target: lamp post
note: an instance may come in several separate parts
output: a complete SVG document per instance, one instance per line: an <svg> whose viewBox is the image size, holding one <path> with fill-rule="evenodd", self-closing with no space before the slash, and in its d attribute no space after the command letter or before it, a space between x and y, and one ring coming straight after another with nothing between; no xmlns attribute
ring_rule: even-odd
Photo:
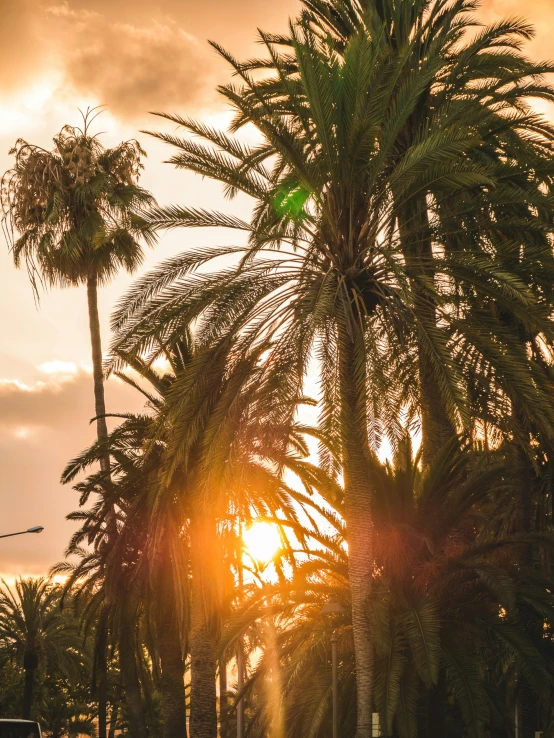
<svg viewBox="0 0 554 738"><path fill-rule="evenodd" d="M41 533L45 528L41 526L35 526L23 531L7 534L0 535L0 538L4 538L22 535L30 533Z"/></svg>
<svg viewBox="0 0 554 738"><path fill-rule="evenodd" d="M237 738L244 738L245 722L244 699L241 694L244 688L244 659L242 638L240 638L237 647L237 691L241 696L237 706ZM238 570L239 590L241 601L242 602L244 591L243 573L242 552L242 536L241 538L241 545L240 560L238 566Z"/></svg>
<svg viewBox="0 0 554 738"><path fill-rule="evenodd" d="M337 648L338 638L335 630L330 637L332 657L332 703L333 701L332 710L332 721L333 719L332 732L333 738L338 738L338 682L337 663L338 659Z"/></svg>
<svg viewBox="0 0 554 738"><path fill-rule="evenodd" d="M244 738L245 726L245 704L242 695L245 679L245 670L243 646L243 638L239 637L236 654L237 674L237 693L242 696L236 706L236 718L237 738ZM243 556L244 551L243 528L242 520L243 518L243 510L242 505L239 505L237 518L238 530L238 541L239 547L237 563L238 586L239 600L241 606L244 598L244 579Z"/></svg>
<svg viewBox="0 0 554 738"><path fill-rule="evenodd" d="M331 647L332 669L332 734L333 738L338 738L338 651L337 647L338 641L337 633L334 627L330 639ZM332 622L345 611L335 595L330 595L328 600L323 606L320 612L322 616Z"/></svg>

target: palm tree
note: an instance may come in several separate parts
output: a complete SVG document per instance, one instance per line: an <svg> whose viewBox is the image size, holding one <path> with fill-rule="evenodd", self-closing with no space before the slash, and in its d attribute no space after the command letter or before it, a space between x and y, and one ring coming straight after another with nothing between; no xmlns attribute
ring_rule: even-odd
<svg viewBox="0 0 554 738"><path fill-rule="evenodd" d="M448 49L460 39L457 15L447 15L450 21L431 43L432 22L413 34L401 54L388 54L382 36L356 32L342 48L313 32L308 20L293 29L293 59L278 54L278 40L262 36L277 75L258 82L248 72L253 63L241 64L222 51L244 86L221 88L236 112L234 130L251 121L259 131L260 143L250 146L225 133L172 115L166 117L203 141L162 134L157 137L178 148L171 162L223 183L229 196L241 191L255 199L251 223L232 216L178 207L153 209L149 220L155 228L217 226L246 231L251 238L247 247L194 251L173 259L142 280L124 297L114 320L117 350L140 353L195 319L211 337L236 328L245 347L270 335L276 340L265 360L284 397L299 397L309 358L317 351L322 374L323 428L339 438L344 476L358 692L358 738L367 738L371 729L373 666L372 629L369 616L373 569L371 500L374 483L372 439L387 431L396 440L402 432L398 420L401 408L425 415L424 386L436 385L449 418L468 425L470 413L463 381L463 365L503 368L495 377L500 386L518 387L528 410L550 430L554 423L547 382L537 383L523 352L514 352L498 315L507 308L537 326L551 345L550 306L518 276L519 265L496 262L485 255L509 237L513 222L486 218L485 192L493 192L498 209L523 201L531 233L546 229L547 198L536 186L493 187L512 173L505 161L483 161L480 132L470 125L480 101L456 105L446 96L434 112L433 124L406 143L404 133L420 103L421 89L429 89ZM442 194L430 206L438 241L431 274L425 265L427 257L406 251L407 228L398 228L402 213L426 191ZM446 232L440 217L443 198L460 201L460 218L472 204L481 229L469 232L473 252L443 248ZM500 308L483 316L477 330L466 319L465 293L486 296ZM188 273L224 253L241 260L239 266L196 278ZM534 253L552 269L552 252L532 239L525 246L528 259ZM484 104L478 120L482 127L496 119ZM421 46L428 49L421 64L413 65L411 53ZM417 244L422 225L408 231ZM549 148L547 127L538 147ZM531 210L533 197L545 207ZM432 367L433 384L426 373Z"/></svg>
<svg viewBox="0 0 554 738"><path fill-rule="evenodd" d="M49 151L20 139L12 150L15 157L15 166L3 175L1 186L1 196L7 230L11 238L14 263L18 267L25 263L33 285L37 290L37 281L52 286L86 285L92 354L96 423L98 440L104 445L104 452L100 458L102 473L109 474L109 455L106 445L108 437L103 379L101 335L98 308L98 287L108 282L122 267L131 272L142 262L143 254L140 239L152 244L154 239L150 230L140 215L141 208L153 202L152 196L137 184L145 153L136 141L128 141L107 150L88 129L96 116L94 110L87 110L83 117L83 128L65 126L54 138L54 149ZM106 738L105 686L103 672L99 669L101 705L99 723L100 738Z"/></svg>
<svg viewBox="0 0 554 738"><path fill-rule="evenodd" d="M68 549L68 555L77 555L78 562L60 564L55 571L70 574L66 587L78 602L86 591L92 604L87 609L87 618L103 619L106 602L114 603L107 617L120 654L122 678L141 649L140 641L123 643L121 632L111 624L128 599L142 602L140 617L152 622L155 638L154 661L160 659L165 735L171 738L184 733L184 650L191 654L190 738L217 735L216 684L222 593L230 589L223 534L234 517L230 507L240 504L243 510L276 517L279 509L291 516L289 499L295 495L280 478L283 464L294 465L297 453L308 454L300 432L278 421L283 412L288 418L291 409L270 399L276 388L265 382L259 359L263 346L245 356L235 351L233 337L211 347L187 331L171 346L158 344L148 360L122 353L114 358L113 367L122 378L147 396L149 413L128 416L110 435L112 494L117 497L118 535L109 545L102 503L70 517L84 521ZM97 460L103 446L99 442L69 464L62 479L68 483ZM103 486L102 475L94 474L76 485L83 503ZM168 362L168 371L161 375L151 365L158 354ZM135 617L125 618L125 633L133 633ZM139 374L140 381L120 371L129 367ZM80 549L85 538L94 544L92 551Z"/></svg>
<svg viewBox="0 0 554 738"><path fill-rule="evenodd" d="M514 704L514 672L526 675L536 693L544 697L549 693L552 648L547 639L537 639L522 614L525 605L542 614L549 628L554 614L554 603L548 578L518 567L514 555L523 540L533 541L535 551L552 544L551 537L526 538L491 525L497 505L505 505L515 491L501 455L488 460L454 439L422 474L418 456L414 457L409 438L400 445L393 463L378 467L379 483L374 505L376 574L372 608L375 614L376 703L381 719L381 735L399 738L454 738L463 724L467 736L482 737L486 726L495 736L510 734ZM327 665L329 632L319 612L331 593L342 602L346 613L333 624L339 640L340 734L351 735L355 727L355 668L348 584L348 564L344 546L344 528L338 514L343 504L340 488L327 495L321 486L324 500L318 511L328 533L306 530L312 538L292 576L277 583L250 588L249 595L226 629L225 642L233 642L239 632L246 632L251 648L258 651L247 686L254 709L249 729L254 737L265 735L271 718L271 705L267 698L277 661L281 670L282 698L286 708L286 735L297 738L310 734L318 738L330 737L330 675ZM264 633L274 621L278 628L272 651L265 648Z"/></svg>
<svg viewBox="0 0 554 738"><path fill-rule="evenodd" d="M482 736L485 728L505 734L513 716L513 675L516 670L524 674L536 695L547 695L550 654L548 644L537 637L522 614L527 607L548 622L553 612L549 580L518 564L516 554L524 539L537 551L550 544L547 536L534 538L515 533L505 535L491 526L495 508L518 494L517 483L501 455L490 457L470 452L467 442L460 445L453 439L423 474L412 454L409 439L399 450L393 467L386 468L382 483L388 494L379 494L375 512L377 530L376 559L384 574L384 594L387 600L388 618L381 620L382 638L378 638L380 667L377 693L386 736L392 733L395 722L400 735L416 735L418 719L405 710L410 703L417 710L429 737L448 735L448 699L455 703L469 736ZM407 648L413 660L413 673L405 659ZM421 680L423 689L414 689L414 676Z"/></svg>
<svg viewBox="0 0 554 738"><path fill-rule="evenodd" d="M426 0L410 3L399 0L372 1L346 0L337 4L322 0L305 0L306 16L319 33L332 33L341 49L358 32L384 36L386 53L400 54L409 50L411 65L423 65L435 45L439 62L418 93L418 100L404 126L398 141L400 152L405 151L420 139L420 132L436 125L437 111L446 105L456 111L455 115L474 116L470 128L480 137L480 143L463 154L484 162L504 160L510 164L509 178L519 186L530 180L531 189L550 188L549 162L544 157L552 148L552 127L530 112L527 94L552 100L553 88L542 79L550 64L532 62L520 53L521 42L533 36L533 29L523 21L505 21L486 28L462 48L457 45L457 35L475 21L470 15L476 4L468 1L430 3ZM417 282L435 280L439 276L434 265L433 241L441 240L444 248L454 254L463 249L475 254L475 233L483 227L483 215L492 211L504 241L513 237L515 224L519 228L531 227L532 191L512 202L498 202L494 191L455 193L468 201L463 209L434 184L424 190L410 203L403 203L402 195L397 192L399 234L404 258L412 262L410 278L417 294L422 290ZM436 381L425 339L418 341L418 364L424 459L427 463L454 431L448 399L436 391ZM424 290L416 301L422 322L429 323L427 330L437 332L439 317L433 298ZM549 239L539 226L532 238L551 267ZM526 261L525 270L531 269L538 256L526 253L530 238L524 236L521 259ZM548 294L550 280L535 272L533 282ZM501 192L509 183L502 174L495 189ZM439 205L434 214L426 203L429 196ZM510 220L511 235L502 228L502 220ZM471 301L475 294L471 288L463 297ZM503 248L493 239L488 242L500 252ZM456 289L464 290L463 280L456 280ZM476 196L485 198L481 204L474 201ZM465 240L460 232L471 235Z"/></svg>
<svg viewBox="0 0 554 738"><path fill-rule="evenodd" d="M42 725L47 726L50 735L54 738L75 737L79 735L94 737L96 733L95 718L95 706L88 698L88 674L83 674L77 683L62 678L54 671L48 674L45 680L46 695L42 698L38 717Z"/></svg>
<svg viewBox="0 0 554 738"><path fill-rule="evenodd" d="M204 344L202 339L185 334L170 351L165 345L158 346L158 352L169 359L173 374L165 378L165 391L156 405L158 410L157 429L153 437L165 445L158 475L155 502L152 508L152 539L155 543L168 534L164 511L177 505L175 525L179 528L186 527L190 558L189 643L191 663L190 726L191 738L215 738L217 733L216 674L223 594L227 578L221 527L228 520L230 503L261 507L275 516L279 507L287 511L289 491L280 478L280 470L288 461L289 444L307 453L299 435L287 425L283 429L277 421L282 410L267 398L273 390L264 383L263 368L258 365L263 346L246 356L235 352L235 341L233 337L213 346Z"/></svg>
<svg viewBox="0 0 554 738"><path fill-rule="evenodd" d="M97 295L98 287L108 282L122 267L131 273L142 262L143 254L140 238L152 245L154 239L151 231L140 214L140 210L153 202L152 195L137 185L142 166L141 159L145 154L137 141L127 141L107 150L88 129L96 116L94 109L83 114L83 128L65 126L54 138L54 149L49 151L20 139L11 151L15 158L14 167L4 174L1 183L2 207L16 267L25 264L35 289L38 281L50 286L86 285L92 353L96 420L98 439L105 444L107 439L106 413L103 382L101 338ZM110 469L107 450L100 462L105 474Z"/></svg>
<svg viewBox="0 0 554 738"><path fill-rule="evenodd" d="M533 30L524 22L507 21L485 28L471 41L459 45L462 32L476 22L470 15L476 3L465 0L455 2L347 0L337 3L326 0L305 0L303 18L320 38L332 34L335 50L343 54L353 36L362 34L381 39L383 55L397 57L406 54L409 61L401 73L407 85L414 68L427 69L414 93L417 99L396 137L397 158L421 142L421 133L434 130L440 137L442 111L464 125L473 140L463 151L463 158L472 158L477 165L503 161L510 165L491 189L456 190L454 197L445 190L440 176L407 200L391 182L395 202L399 243L414 294L414 309L418 314L419 332L416 339L419 404L422 428L423 462L428 463L444 441L451 437L462 418L452 410L456 407L454 381L449 389L434 366L436 350L450 346L434 290L445 291L445 277L451 281L451 296L458 292L456 304L471 302L475 295L474 285L464 283L460 260L462 249L472 260L484 258L475 245L501 252L511 240L524 238L519 257L529 265L540 261L552 269L546 222L537 229L531 225L534 200L537 207L551 187L550 165L553 128L530 111L528 94L552 100L552 87L543 80L551 65L530 61L519 52L522 42L533 36ZM296 73L299 66L289 54L277 70L275 60L279 51L273 51L271 62L250 61L242 69L273 66L279 74L265 83L264 92L282 104L287 91L281 80ZM459 268L448 275L442 274L435 257L436 246L449 252ZM550 278L536 272L536 300L549 293ZM527 192L512 199L505 190L514 184ZM265 40L291 46L295 43L289 38L267 36ZM490 214L499 231L490 231ZM528 253L530 242L541 252ZM468 330L467 323L459 334L458 341ZM434 334L434 346L429 345L429 334ZM484 229L489 233L483 242L480 237ZM534 230L533 236L525 232L527 226Z"/></svg>
<svg viewBox="0 0 554 738"><path fill-rule="evenodd" d="M33 712L35 692L39 676L46 667L49 659L54 662L61 673L71 677L78 675L83 666L83 654L81 650L81 641L75 624L66 609L60 609L61 590L46 578L17 580L14 588L10 588L4 581L0 587L0 649L6 657L24 670L24 682L22 719L30 719Z"/></svg>
<svg viewBox="0 0 554 738"><path fill-rule="evenodd" d="M65 555L73 558L54 566L52 573L67 576L64 592L71 597L80 620L83 633L93 641L94 665L93 678L103 710L107 712L108 702L107 686L109 673L108 654L117 655L115 669L119 673L125 701L127 721L133 736L147 736L144 696L147 688L141 677L142 652L144 648L145 614L145 597L147 589L147 574L140 558L146 546L148 522L144 515L133 514L133 495L144 488L142 470L133 451L139 445L136 438L144 438L144 431L139 418L110 433L108 439L110 446L110 481L108 486L103 471L93 473L74 486L80 493L80 503L83 508L93 494L99 497L89 508L70 514L68 518L81 524L71 539ZM71 482L79 472L98 462L105 450L105 445L97 441L89 450L68 464L62 478L64 482ZM101 696L100 689L106 690Z"/></svg>

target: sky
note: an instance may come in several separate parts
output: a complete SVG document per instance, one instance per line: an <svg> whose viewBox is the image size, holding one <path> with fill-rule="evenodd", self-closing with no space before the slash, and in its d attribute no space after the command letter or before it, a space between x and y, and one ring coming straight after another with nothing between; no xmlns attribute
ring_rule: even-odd
<svg viewBox="0 0 554 738"><path fill-rule="evenodd" d="M141 184L152 191L159 203L177 202L193 207L214 207L245 215L249 204L240 198L228 205L218 185L178 171L163 163L169 152L141 130L169 130L151 111L175 112L223 127L228 114L214 87L229 80L228 69L207 41L215 41L241 58L257 55L256 30L285 31L289 16L299 8L299 0L108 0L0 0L0 174L12 165L9 150L18 138L47 147L62 124L79 124L79 108L103 104L108 109L97 122L106 146L137 137L149 154ZM79 505L76 492L58 483L64 465L94 439L92 380L85 290L75 288L42 293L37 306L25 271L15 271L5 238L0 234L0 535L43 524L44 533L0 540L0 575L11 582L17 576L42 575L61 558L74 526L64 518ZM506 16L526 17L536 28L536 37L529 45L529 54L542 59L553 57L554 0L485 0L479 14L488 23ZM190 230L163 235L157 247L148 253L140 274L160 261L189 247L233 243L234 235L225 232ZM104 348L109 345L109 313L136 276L122 274L101 291L100 303ZM111 379L106 388L108 412L137 411L143 402L129 386Z"/></svg>

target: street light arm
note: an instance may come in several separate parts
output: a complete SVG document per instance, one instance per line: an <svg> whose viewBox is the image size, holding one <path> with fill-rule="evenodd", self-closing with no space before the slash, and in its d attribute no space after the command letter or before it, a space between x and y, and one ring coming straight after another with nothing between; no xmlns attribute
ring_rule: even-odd
<svg viewBox="0 0 554 738"><path fill-rule="evenodd" d="M0 535L0 539L10 537L22 535L29 533L40 533L45 529L41 526L36 526L23 531L8 534L4 534Z"/></svg>

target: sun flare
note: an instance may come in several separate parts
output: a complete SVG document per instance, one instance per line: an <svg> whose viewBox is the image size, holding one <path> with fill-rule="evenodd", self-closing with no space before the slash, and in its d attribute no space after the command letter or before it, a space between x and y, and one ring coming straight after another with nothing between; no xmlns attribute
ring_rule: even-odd
<svg viewBox="0 0 554 738"><path fill-rule="evenodd" d="M276 555L281 547L281 540L278 528L276 525L266 522L255 522L243 532L243 539L246 551L254 561L261 563L268 564Z"/></svg>

